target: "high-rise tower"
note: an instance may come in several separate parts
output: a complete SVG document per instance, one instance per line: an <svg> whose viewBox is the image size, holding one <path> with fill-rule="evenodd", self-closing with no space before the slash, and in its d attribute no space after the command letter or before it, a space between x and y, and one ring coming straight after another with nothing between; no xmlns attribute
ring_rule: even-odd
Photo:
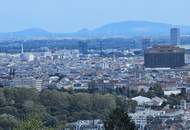
<svg viewBox="0 0 190 130"><path fill-rule="evenodd" d="M147 37L148 38L143 38L142 41L142 48L144 52L148 47L152 46L151 45L152 39Z"/></svg>
<svg viewBox="0 0 190 130"><path fill-rule="evenodd" d="M178 28L171 28L170 33L170 37L171 43L176 45L180 44L180 29Z"/></svg>
<svg viewBox="0 0 190 130"><path fill-rule="evenodd" d="M79 50L80 54L88 54L88 43L86 42L79 42Z"/></svg>

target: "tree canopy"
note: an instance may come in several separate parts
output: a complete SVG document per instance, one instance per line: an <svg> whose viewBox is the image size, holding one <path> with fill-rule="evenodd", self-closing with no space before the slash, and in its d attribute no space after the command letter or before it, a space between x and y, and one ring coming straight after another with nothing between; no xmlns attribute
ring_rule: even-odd
<svg viewBox="0 0 190 130"><path fill-rule="evenodd" d="M64 126L65 123L71 122L79 120L83 120L100 119L105 120L114 109L126 103L120 103L125 101L123 100L119 103L117 96L110 94L91 93L81 92L74 92L70 93L57 90L49 90L47 89L40 92L34 89L18 88L0 88L0 129L7 130L22 130L29 130L35 127L30 125L34 123L36 129L41 127L46 128L56 128L60 126ZM34 113L41 113L39 118L39 114ZM126 106L131 105L127 103Z"/></svg>
<svg viewBox="0 0 190 130"><path fill-rule="evenodd" d="M105 129L108 130L135 130L135 124L124 110L120 108L115 108L117 109L113 110L112 114L111 112L108 118L105 122Z"/></svg>

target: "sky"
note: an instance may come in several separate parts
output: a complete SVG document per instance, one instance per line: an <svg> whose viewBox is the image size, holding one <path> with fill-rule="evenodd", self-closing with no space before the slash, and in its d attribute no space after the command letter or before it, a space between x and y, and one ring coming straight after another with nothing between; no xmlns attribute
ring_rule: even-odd
<svg viewBox="0 0 190 130"><path fill-rule="evenodd" d="M108 23L132 20L147 21L159 22L175 24L186 25L190 25L190 18L189 14L190 10L189 6L190 4L190 0L0 0L0 32L10 32L22 30L30 28L41 28L51 32L73 32L85 28L92 29Z"/></svg>

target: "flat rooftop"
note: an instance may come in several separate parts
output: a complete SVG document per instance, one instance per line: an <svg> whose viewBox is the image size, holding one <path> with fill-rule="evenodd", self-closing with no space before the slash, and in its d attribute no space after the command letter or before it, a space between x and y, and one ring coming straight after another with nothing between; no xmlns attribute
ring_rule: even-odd
<svg viewBox="0 0 190 130"><path fill-rule="evenodd" d="M150 48L147 48L145 51L145 53L185 53L185 49L183 48L177 47L179 46L171 45L155 45Z"/></svg>

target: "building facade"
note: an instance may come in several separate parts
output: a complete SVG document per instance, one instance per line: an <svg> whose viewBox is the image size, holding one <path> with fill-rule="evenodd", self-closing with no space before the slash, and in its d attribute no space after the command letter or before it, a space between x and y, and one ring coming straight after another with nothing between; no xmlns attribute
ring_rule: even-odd
<svg viewBox="0 0 190 130"><path fill-rule="evenodd" d="M185 65L185 49L181 48L171 45L157 45L150 48L146 49L144 53L144 64L146 68L171 68L180 67Z"/></svg>
<svg viewBox="0 0 190 130"><path fill-rule="evenodd" d="M145 51L146 49L147 48L151 46L152 39L150 38L143 38L142 41L142 50Z"/></svg>
<svg viewBox="0 0 190 130"><path fill-rule="evenodd" d="M176 45L180 44L180 29L178 28L171 28L170 33L170 35L171 43Z"/></svg>
<svg viewBox="0 0 190 130"><path fill-rule="evenodd" d="M88 43L86 42L79 42L79 53L82 54L88 54Z"/></svg>

